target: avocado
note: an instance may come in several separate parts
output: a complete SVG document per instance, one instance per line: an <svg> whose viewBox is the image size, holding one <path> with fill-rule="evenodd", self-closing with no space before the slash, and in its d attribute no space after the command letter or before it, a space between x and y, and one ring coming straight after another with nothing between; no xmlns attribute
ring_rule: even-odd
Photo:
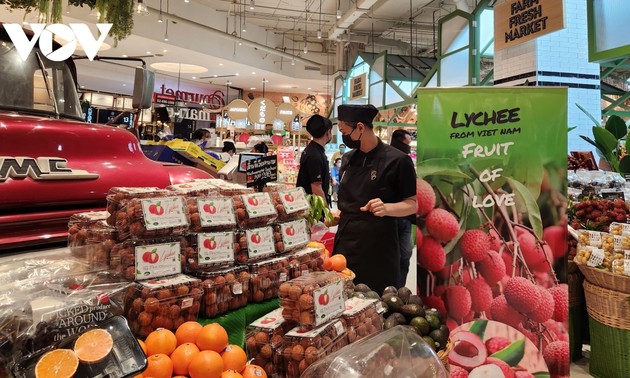
<svg viewBox="0 0 630 378"><path fill-rule="evenodd" d="M365 298L374 299L378 299L381 297L374 291L369 291L365 293Z"/></svg>
<svg viewBox="0 0 630 378"><path fill-rule="evenodd" d="M397 296L398 295L398 291L396 287L392 286L389 286L384 289L383 294L384 295L388 293L392 293Z"/></svg>
<svg viewBox="0 0 630 378"><path fill-rule="evenodd" d="M429 333L429 337L431 337L435 342L438 348L439 349L440 349L445 346L448 340L448 335L444 333L441 329L435 329L437 330L433 330Z"/></svg>
<svg viewBox="0 0 630 378"><path fill-rule="evenodd" d="M362 283L356 285L355 286L354 290L356 291L365 293L371 290L366 284Z"/></svg>
<svg viewBox="0 0 630 378"><path fill-rule="evenodd" d="M405 304L408 304L409 299L412 293L410 289L406 287L401 287L403 288L398 289L398 296L402 299Z"/></svg>
<svg viewBox="0 0 630 378"><path fill-rule="evenodd" d="M432 314L427 313L425 316L425 317L428 322L432 331L433 330L439 329L440 325L440 319L436 316Z"/></svg>
<svg viewBox="0 0 630 378"><path fill-rule="evenodd" d="M400 311L403 304L402 300L398 297L396 296L392 296L387 300L385 301L388 306L389 310L393 312L398 312Z"/></svg>
<svg viewBox="0 0 630 378"><path fill-rule="evenodd" d="M421 316L417 316L412 319L411 320L409 324L415 328L417 333L421 336L425 336L429 334L430 330L430 326L426 319L425 318Z"/></svg>
<svg viewBox="0 0 630 378"><path fill-rule="evenodd" d="M352 297L354 297L362 299L366 298L365 293L359 291L355 291L352 295Z"/></svg>
<svg viewBox="0 0 630 378"><path fill-rule="evenodd" d="M426 343L435 351L437 350L436 345L434 341L431 337L427 336L424 336L423 338Z"/></svg>
<svg viewBox="0 0 630 378"><path fill-rule="evenodd" d="M396 320L396 319L389 317L384 323L384 329L386 330L394 327L398 325L398 323Z"/></svg>
<svg viewBox="0 0 630 378"><path fill-rule="evenodd" d="M442 324L444 323L443 319L444 319L442 315L438 310L434 308L429 308L431 309L426 309L425 312L428 316L430 314L438 318L438 319L441 325Z"/></svg>
<svg viewBox="0 0 630 378"><path fill-rule="evenodd" d="M402 325L403 325L407 324L407 320L403 314L397 312L393 312L395 313L390 314L387 319L392 319L396 320L397 324Z"/></svg>
<svg viewBox="0 0 630 378"><path fill-rule="evenodd" d="M423 303L420 297L416 295L412 294L411 294L408 299L407 298L406 304L414 304L422 306L423 304Z"/></svg>
<svg viewBox="0 0 630 378"><path fill-rule="evenodd" d="M402 314L409 320L413 318L418 316L423 317L425 316L425 312L422 306L417 305L413 304L402 305L401 310Z"/></svg>
<svg viewBox="0 0 630 378"><path fill-rule="evenodd" d="M443 332L445 338L447 341L450 335L450 331L448 327L444 324L442 324L439 329L439 330Z"/></svg>
<svg viewBox="0 0 630 378"><path fill-rule="evenodd" d="M386 302L392 297L396 295L392 293L387 293L382 296L381 295L381 300L385 302Z"/></svg>

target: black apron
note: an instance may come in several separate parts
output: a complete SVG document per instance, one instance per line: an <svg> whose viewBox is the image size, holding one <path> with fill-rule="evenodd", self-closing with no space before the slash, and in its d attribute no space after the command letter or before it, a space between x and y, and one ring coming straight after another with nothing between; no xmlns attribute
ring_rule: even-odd
<svg viewBox="0 0 630 378"><path fill-rule="evenodd" d="M356 275L355 284L362 283L366 284L373 290L381 294L386 286L397 286L399 271L400 254L396 218L390 217L378 217L369 212L360 211L360 207L365 206L371 199L380 198L385 202L384 198L391 197L391 189L386 182L384 172L385 160L381 145L366 165L353 153L348 162L342 174L338 194L338 198L341 214L334 245L334 254L342 254L346 257L348 266Z"/></svg>

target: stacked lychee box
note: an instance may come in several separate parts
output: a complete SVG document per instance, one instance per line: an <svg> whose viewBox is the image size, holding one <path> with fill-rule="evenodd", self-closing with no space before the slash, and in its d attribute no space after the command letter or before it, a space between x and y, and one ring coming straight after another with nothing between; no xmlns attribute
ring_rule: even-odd
<svg viewBox="0 0 630 378"><path fill-rule="evenodd" d="M263 367L269 377L275 377L284 376L284 366L282 358L282 352L285 334L295 327L297 323L285 320L282 316L282 308L278 308L251 323L248 327L246 333L246 342L245 344L248 356L253 359L253 364Z"/></svg>
<svg viewBox="0 0 630 378"><path fill-rule="evenodd" d="M604 269L616 274L630 276L630 224L614 222L610 225L609 229L610 233L585 230L579 230L577 252L574 258L574 262L579 265L584 265L600 269Z"/></svg>

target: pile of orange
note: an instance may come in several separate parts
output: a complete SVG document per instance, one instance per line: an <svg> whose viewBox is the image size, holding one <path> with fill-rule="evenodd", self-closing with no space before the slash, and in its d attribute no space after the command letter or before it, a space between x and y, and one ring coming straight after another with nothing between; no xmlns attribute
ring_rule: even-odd
<svg viewBox="0 0 630 378"><path fill-rule="evenodd" d="M267 376L262 368L256 365L247 365L247 355L241 347L228 344L228 334L222 326L212 323L204 326L194 321L189 321L182 324L175 332L165 329L159 329L150 333L144 341L138 340L146 355L148 363L146 370L134 378L164 378L179 377L202 378L263 378Z"/></svg>
<svg viewBox="0 0 630 378"><path fill-rule="evenodd" d="M348 277L353 277L353 272L347 268L347 262L345 256L341 254L337 254L329 257L328 256L324 257L324 262L323 266L325 270L330 271L336 271L341 273Z"/></svg>

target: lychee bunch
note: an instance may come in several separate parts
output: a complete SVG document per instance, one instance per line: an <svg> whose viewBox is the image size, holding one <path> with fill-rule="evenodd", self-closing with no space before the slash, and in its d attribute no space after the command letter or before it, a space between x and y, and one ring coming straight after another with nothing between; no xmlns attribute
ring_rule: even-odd
<svg viewBox="0 0 630 378"><path fill-rule="evenodd" d="M488 234L481 230L467 230L462 236L459 242L460 249L463 257L470 262L478 262L484 259L490 249L490 238Z"/></svg>
<svg viewBox="0 0 630 378"><path fill-rule="evenodd" d="M548 367L551 374L562 375L569 375L569 343L565 341L555 341L546 346L543 352L543 357Z"/></svg>
<svg viewBox="0 0 630 378"><path fill-rule="evenodd" d="M425 225L428 232L434 239L443 242L448 242L454 238L459 231L459 224L455 216L446 210L439 208L437 208L430 211L425 220Z"/></svg>
<svg viewBox="0 0 630 378"><path fill-rule="evenodd" d="M554 258L556 259L564 257L567 252L567 244L568 230L566 224L563 226L558 226L554 225L546 227L543 231L543 240L548 244L551 249Z"/></svg>
<svg viewBox="0 0 630 378"><path fill-rule="evenodd" d="M560 284L547 290L553 295L554 307L553 319L559 322L568 322L568 284Z"/></svg>
<svg viewBox="0 0 630 378"><path fill-rule="evenodd" d="M507 324L515 328L519 326L522 320L522 316L513 307L509 305L504 295L499 295L493 299L491 306L491 316L493 320Z"/></svg>
<svg viewBox="0 0 630 378"><path fill-rule="evenodd" d="M541 303L541 296L538 287L529 280L523 277L513 277L508 280L504 288L504 294L508 304L521 313L530 313L536 310Z"/></svg>
<svg viewBox="0 0 630 378"><path fill-rule="evenodd" d="M529 269L540 268L542 264L546 264L547 258L551 261L553 256L551 250L546 244L542 245L538 244L534 235L528 232L520 234L517 238L520 246L523 257ZM542 266L543 270L546 266Z"/></svg>
<svg viewBox="0 0 630 378"><path fill-rule="evenodd" d="M470 293L464 286L455 285L455 286L448 286L445 293L447 302L448 310L448 314L453 318L457 320L462 319L468 315L471 310L472 305L472 301Z"/></svg>
<svg viewBox="0 0 630 378"><path fill-rule="evenodd" d="M472 280L466 285L466 289L469 291L472 302L472 306L471 309L476 312L489 311L492 303L493 297L492 290L485 280L482 278L477 278Z"/></svg>
<svg viewBox="0 0 630 378"><path fill-rule="evenodd" d="M441 270L444 266L446 262L446 254L441 244L430 236L426 236L422 238L422 245L418 249L418 262L420 266L430 271L436 272Z"/></svg>
<svg viewBox="0 0 630 378"><path fill-rule="evenodd" d="M477 268L479 273L486 281L489 285L493 285L500 281L504 277L506 273L506 266L503 260L495 250L489 250L485 258L477 263Z"/></svg>
<svg viewBox="0 0 630 378"><path fill-rule="evenodd" d="M543 323L548 320L553 316L554 312L554 302L552 294L543 287L537 286L539 293L540 293L541 303L535 310L527 314L530 320L539 323Z"/></svg>
<svg viewBox="0 0 630 378"><path fill-rule="evenodd" d="M427 215L435 206L436 202L436 198L435 193L433 189L429 183L421 179L417 179L416 182L417 213L417 215Z"/></svg>

